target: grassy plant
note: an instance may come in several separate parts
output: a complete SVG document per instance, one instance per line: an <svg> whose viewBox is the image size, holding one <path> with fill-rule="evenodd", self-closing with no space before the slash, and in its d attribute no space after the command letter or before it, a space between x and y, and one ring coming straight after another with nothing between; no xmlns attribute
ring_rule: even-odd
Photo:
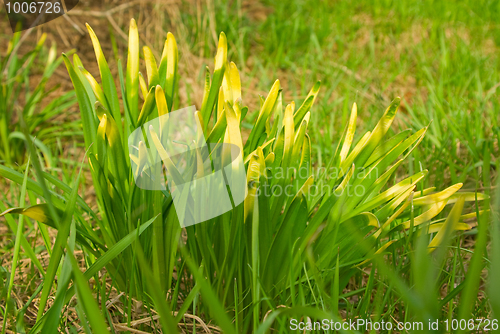
<svg viewBox="0 0 500 334"><path fill-rule="evenodd" d="M59 123L52 120L57 116L62 115L76 102L74 92L70 91L62 95L47 100L47 96L58 87L49 88L48 81L62 61L62 57L57 57L55 44L47 51L43 48L47 35L42 35L37 44L31 51L23 55L18 54L22 42L20 33L15 33L11 39L5 54L0 59L0 138L1 142L0 159L7 165L17 164L22 165L25 161L25 135L21 129L21 117L28 126L28 133L45 158L47 166L53 165L51 150L46 145L50 142L55 142L63 137L78 134L78 130L75 122ZM32 85L33 77L40 72L40 78L36 84Z"/></svg>
<svg viewBox="0 0 500 334"><path fill-rule="evenodd" d="M500 11L499 2L492 0L473 1L469 0L441 2L432 0L420 1L360 1L354 6L349 2L283 1L279 3L264 0L250 5L240 1L221 1L199 9L195 6L184 6L172 25L170 18L157 21L167 29L173 29L189 43L193 54L198 54L201 48L206 57L212 52L214 31L223 30L234 44L229 54L241 64L251 64L245 73L248 79L243 86L263 92L272 82L272 78L279 76L290 97L306 96L311 85L320 77L323 84L323 92L316 101L316 112L311 115L309 134L313 143L313 156L322 164L334 155L336 146L331 144L340 138L341 127L336 125L348 122L351 101L356 100L360 106L359 115L363 122L361 126L365 131L374 126L377 120L373 115L390 102L389 96L401 96L403 100L402 114L390 133L410 127L420 129L430 124L426 137L404 165L405 172L411 174L419 170L421 164L429 170L429 176L424 181L426 188L436 184L448 185L464 182L464 188L474 189L480 177L480 168L484 158L482 146L484 141L499 142L500 134L496 111L500 108L497 96L500 68L499 54L500 36L495 17ZM251 126L253 120L250 116L243 126ZM497 143L491 153L499 155Z"/></svg>
<svg viewBox="0 0 500 334"><path fill-rule="evenodd" d="M248 139L243 143L242 125L249 112L243 103L240 76L236 64L228 62L226 36L220 33L213 74L207 68L203 102L197 115L209 142L233 144L244 154L248 192L245 202L220 216L181 230L170 192L145 190L136 186L133 175L144 171L132 168L129 157L141 166L141 147L134 151L128 146L127 140L132 131L146 122L174 111L179 79L177 46L173 34L168 35L161 58L157 60L148 47L142 48L147 77L140 72L140 49L137 27L133 19L130 26L128 56L125 75L118 61L119 84L117 88L95 32L88 26L100 71L100 85L86 69L76 54L71 61L63 56L79 102L85 142L98 208L95 212L77 195L78 183L68 185L43 172L34 157L37 181L25 180L26 190L44 199L45 203L22 208L11 208L2 214L22 214L59 230L51 251L50 264L45 272L37 320L32 333L53 331L60 318L62 309L76 292L78 300L77 310L94 331L105 331L106 309L100 315L84 281L93 277L100 282L99 272L103 267L118 289L155 307L161 315L163 332L172 332L191 306L192 312L214 320L227 333L263 331L270 326L284 331L287 327L277 315L297 311L304 315L337 317L343 289L359 269L370 265L372 258L385 269L379 255L408 249L417 234L424 240L417 251L420 260L444 247L454 231L471 229L463 220L476 217L482 211L462 214L465 202L478 202L488 197L478 193L460 192L460 182L438 192L435 187L423 188L426 169L397 180L396 171L422 141L428 129L405 130L392 136L387 135L399 107L400 98L393 100L373 129L356 140L357 106L353 104L348 121L329 162L324 166L313 164L311 154L313 144L307 132L320 86L315 84L299 107L293 102L284 106L280 81L275 81L255 116ZM81 274L71 253L75 246L84 251L87 270ZM0 165L0 175L22 184L23 175ZM392 279L408 301L416 300L398 277L393 273ZM52 307L45 311L60 265L56 296ZM147 145L159 151L163 149L159 139ZM448 216L445 209L448 204L455 204ZM262 324L267 313L273 315ZM283 304L288 310L278 313ZM417 300L415 310L422 310ZM170 313L179 310L175 319ZM68 287L72 277L75 285ZM168 155L163 162L170 164Z"/></svg>

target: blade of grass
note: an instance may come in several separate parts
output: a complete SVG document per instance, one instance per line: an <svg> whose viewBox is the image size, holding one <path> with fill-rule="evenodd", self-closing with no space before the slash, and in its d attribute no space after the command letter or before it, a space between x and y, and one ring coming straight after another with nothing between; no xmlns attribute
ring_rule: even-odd
<svg viewBox="0 0 500 334"><path fill-rule="evenodd" d="M481 273L485 264L483 260L483 256L486 251L488 238L489 222L489 212L487 212L483 215L479 215L479 206L476 200L476 206L479 232L475 244L474 253L471 259L465 279L466 285L460 299L459 315L459 319L470 318L474 299L475 299L480 285ZM491 181L489 177L490 167L490 155L488 143L487 141L485 145L483 165L484 181L484 187L489 189L491 185ZM486 207L489 207L489 200L486 198L485 203ZM462 329L458 333L464 332Z"/></svg>
<svg viewBox="0 0 500 334"><path fill-rule="evenodd" d="M155 288L160 286L160 283L151 270L150 265L147 261L143 252L141 245L138 243L135 249L138 262L144 274L146 280L147 288L149 292L155 306L160 316L160 322L164 331L168 333L174 333L178 332L176 326L175 321L172 315L165 297L165 293L159 293Z"/></svg>

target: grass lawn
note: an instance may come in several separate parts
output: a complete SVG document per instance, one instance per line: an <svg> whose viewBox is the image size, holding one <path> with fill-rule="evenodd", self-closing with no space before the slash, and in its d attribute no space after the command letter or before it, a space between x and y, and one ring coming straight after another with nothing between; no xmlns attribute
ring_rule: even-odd
<svg viewBox="0 0 500 334"><path fill-rule="evenodd" d="M500 165L500 2L491 0L437 1L252 1L223 1L127 2L121 3L84 1L69 15L36 28L29 35L13 37L6 22L0 35L0 61L2 92L0 104L0 169L2 193L0 227L0 325L3 333L161 333L182 332L217 333L362 332L384 333L497 331L500 314L500 289L493 283L500 272L500 191L498 173ZM138 177L154 178L153 157L163 160L169 182L201 177L207 161L211 173L217 154L205 155L199 146L186 155L186 166L169 159L163 134L146 123L193 104L207 142L230 144L240 152L245 171L247 197L237 202L229 177L208 189L230 191L232 209L204 222L188 227L178 226L184 217L198 213L178 209L181 201L168 190L141 186ZM143 126L143 142L129 142L132 131ZM236 156L222 150L222 163L233 158L232 171L237 176ZM305 174L282 175L288 168L305 170Z"/></svg>

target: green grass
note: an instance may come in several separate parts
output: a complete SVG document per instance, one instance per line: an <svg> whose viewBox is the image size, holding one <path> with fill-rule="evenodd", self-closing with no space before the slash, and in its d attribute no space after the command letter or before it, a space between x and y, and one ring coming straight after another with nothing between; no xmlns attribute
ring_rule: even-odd
<svg viewBox="0 0 500 334"><path fill-rule="evenodd" d="M49 50L44 46L47 35L43 34L33 49L28 52L21 52L25 40L20 33L15 33L10 39L6 50L2 50L0 57L0 120L1 138L0 161L9 166L22 165L26 162L25 149L26 135L31 139L43 154L46 166L54 166L55 162L52 157L52 151L57 142L64 141L65 137L78 135L78 125L73 121L66 119L66 123L56 119L57 117L61 118L75 103L74 92L54 93L59 87L48 82L62 61L62 58L57 56L57 49L55 43ZM28 134L24 133L21 129L23 122L27 124ZM60 136L54 136L57 132Z"/></svg>
<svg viewBox="0 0 500 334"><path fill-rule="evenodd" d="M8 304L12 319L22 318L36 295L44 303L54 295L54 304L46 313L39 311L36 325L18 322L17 328L32 328L32 332L68 328L106 332L107 323L120 322L147 332L171 332L176 325L190 332L196 321L185 317L190 314L215 323L225 332L289 332L289 320L354 319L418 322L439 321L442 333L447 319L499 319L499 292L491 278L499 271L498 209L497 171L500 166L498 111L500 29L495 19L500 15L500 4L494 1L420 2L398 1L323 2L295 0L278 3L218 3L198 10L187 2L164 30L174 30L180 49L179 64L190 59L182 50L209 58L215 55L219 30L228 36L228 59L236 62L241 73L243 101L250 107L241 113L246 155L276 134L278 140L249 159L251 181L261 185L285 182L261 175L257 170L270 164L285 150L283 165L296 163L289 134L298 133L304 121L309 137L295 137L310 143L312 167L344 167L344 174L331 179L314 178L316 183L356 185L359 170L347 171L353 161L358 166L373 164L372 150L379 145L380 153L428 125L424 138L412 137L396 156L406 157L367 200L350 195L338 198L259 196L233 212L185 230L182 241L176 244L180 232L169 199L127 188L132 184L127 155L116 150L102 130L102 108L95 117L93 104L81 107L86 93L93 101L90 86L77 86L88 154L93 157L93 179L98 205L87 206L75 191L83 181L75 163L59 161L61 169L44 172L32 150L34 166L23 186L23 175L2 166L0 173L20 185L12 187L2 203L2 210L23 205L25 191L31 205L42 199L47 224L58 229L56 242L50 240L47 226L19 216L19 225L11 214L4 217L16 240L6 244L2 252L32 259L30 279L43 283L43 290L27 282L13 282L9 266L0 275L4 283L0 317ZM131 53L116 90L136 94L124 94L126 102L119 103L107 74L103 74L103 107L119 125L117 130L125 150L127 134L140 117L141 89L137 90L135 51ZM459 221L464 201L451 193L452 202L432 221L437 228L428 234L417 226L426 207L422 203L420 191L434 186L439 191L462 182L469 193L464 213L476 212L479 228L451 235L448 228ZM373 129L394 96L402 96L401 108L383 140L397 135L399 140L370 144L350 161L349 154L365 132ZM186 67L181 67L177 89L175 75L161 84L169 108L195 103L196 89L183 83ZM410 175L426 175L417 181L414 195L405 192L404 200L385 207L371 198ZM285 102L296 100L298 108L318 79L323 83L306 122L303 114L290 118ZM375 246L368 237L345 226L370 227L371 214L351 216L369 210L382 225L398 208L402 208L388 228L381 228ZM203 105L198 106L209 129L216 125L210 122L211 106L217 103L218 85L217 64L212 83L217 89L206 91ZM138 316L132 297L144 300L143 316L161 315L161 321L132 326ZM120 309L103 307L115 290L126 292L119 300ZM134 216L133 209L139 202L153 203L153 209ZM79 59L74 58L73 82L83 79ZM24 296L24 307L15 306L10 298L12 290ZM40 264L35 254L51 252L49 268ZM140 60L141 71L150 90L154 83ZM488 198L473 194L476 190L492 196L492 212L480 212L490 206ZM281 84L279 96L267 91L279 77ZM60 310L79 315L80 321L72 323ZM233 99L224 111L237 110L243 107ZM354 101L358 107L355 133L351 108ZM205 73L201 67L197 85L203 87ZM259 115L275 114L266 126ZM280 145L280 117L284 117L283 141ZM440 239L439 247L429 254L429 245ZM74 249L84 251L76 260L72 255ZM186 89L186 98L176 96L180 89ZM117 112L120 104L126 107L123 117ZM256 92L271 100L266 105ZM158 37L158 52L165 36ZM59 278L57 284L50 283L54 274ZM294 185L295 193L306 180ZM110 183L114 186L114 195L108 193ZM384 254L372 254L381 246ZM168 299L159 292L170 290ZM85 273L77 272L79 265L85 267ZM91 288L84 281L94 278ZM280 203L287 203L282 215ZM16 227L25 225L26 234ZM267 139L260 138L260 127Z"/></svg>

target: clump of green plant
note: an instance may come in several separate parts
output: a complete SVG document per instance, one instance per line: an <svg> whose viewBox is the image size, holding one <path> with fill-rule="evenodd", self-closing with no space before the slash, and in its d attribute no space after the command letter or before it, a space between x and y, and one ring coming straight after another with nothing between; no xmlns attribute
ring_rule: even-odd
<svg viewBox="0 0 500 334"><path fill-rule="evenodd" d="M184 238L169 191L144 190L136 186L133 175L142 171L131 168L129 156L140 162L142 158L129 151L127 140L131 132L144 123L174 110L176 87L179 80L177 46L173 35L168 33L161 59L157 60L147 46L142 49L147 76L140 73L140 51L137 27L133 19L130 24L128 57L125 75L118 61L119 84L117 88L95 32L88 26L100 71L100 83L86 70L76 54L72 62L64 55L64 60L75 89L80 108L85 142L98 208L95 212L77 195L78 184L68 185L40 172L38 181L26 181L26 188L45 200L44 204L9 209L5 212L22 214L58 229L58 236L52 248L50 263L44 277L37 322L32 332L53 331L60 318L62 309L76 292L81 310L95 332L106 332L107 310L101 315L86 283L93 276L98 283L109 278L119 290L153 304L159 315L164 332L174 332L183 314L190 310L213 320L227 333L263 331L273 323L273 317L262 323L268 313L283 306L301 307L302 315L317 309L338 318L339 293L347 284L357 267L366 265L374 256L402 244L415 232L431 235L427 250L432 253L452 231L470 229L469 225L461 222L477 213L462 215L464 202L484 199L481 194L458 192L461 183L436 193L435 188L416 189L428 171L424 170L392 183L396 171L425 135L426 128L417 131L405 130L390 138L385 137L397 113L399 98L393 101L372 131L368 132L354 145L357 111L355 103L334 156L324 169L315 166L307 129L313 104L321 85L317 82L299 107L292 102L284 107L280 83L276 81L262 102L247 140L242 140L241 124L249 111L243 104L240 76L236 65L227 61L227 38L221 32L213 74L207 67L203 102L197 114L208 142L235 144L244 154L248 195L245 201L232 210L205 222L185 228ZM76 246L84 251L87 268L82 275L71 253ZM62 260L62 268L53 305L46 311L47 302ZM1 165L0 174L21 184L24 176ZM438 217L449 203L454 205L449 216ZM160 150L161 143L147 144ZM56 195L55 189L62 191L63 199ZM106 266L104 278L97 275ZM183 304L177 304L181 295ZM75 286L69 287L72 278Z"/></svg>
<svg viewBox="0 0 500 334"><path fill-rule="evenodd" d="M62 124L58 122L53 122L54 117L61 115L76 102L75 93L71 91L48 100L47 96L55 90L57 86L49 88L47 82L57 68L62 62L62 57L57 57L56 45L52 46L48 51L44 49L46 34L42 35L34 49L23 55L18 54L21 44L21 32L14 34L9 42L6 54L0 55L0 144L0 160L9 165L16 163L22 165L25 161L25 140L26 132L30 135L35 144L45 157L47 165L51 165L51 153L46 144L50 141L54 142L64 136L74 136L78 131L74 123ZM40 74L38 81L35 85L32 84L34 75ZM21 117L26 125L26 131L21 130Z"/></svg>

